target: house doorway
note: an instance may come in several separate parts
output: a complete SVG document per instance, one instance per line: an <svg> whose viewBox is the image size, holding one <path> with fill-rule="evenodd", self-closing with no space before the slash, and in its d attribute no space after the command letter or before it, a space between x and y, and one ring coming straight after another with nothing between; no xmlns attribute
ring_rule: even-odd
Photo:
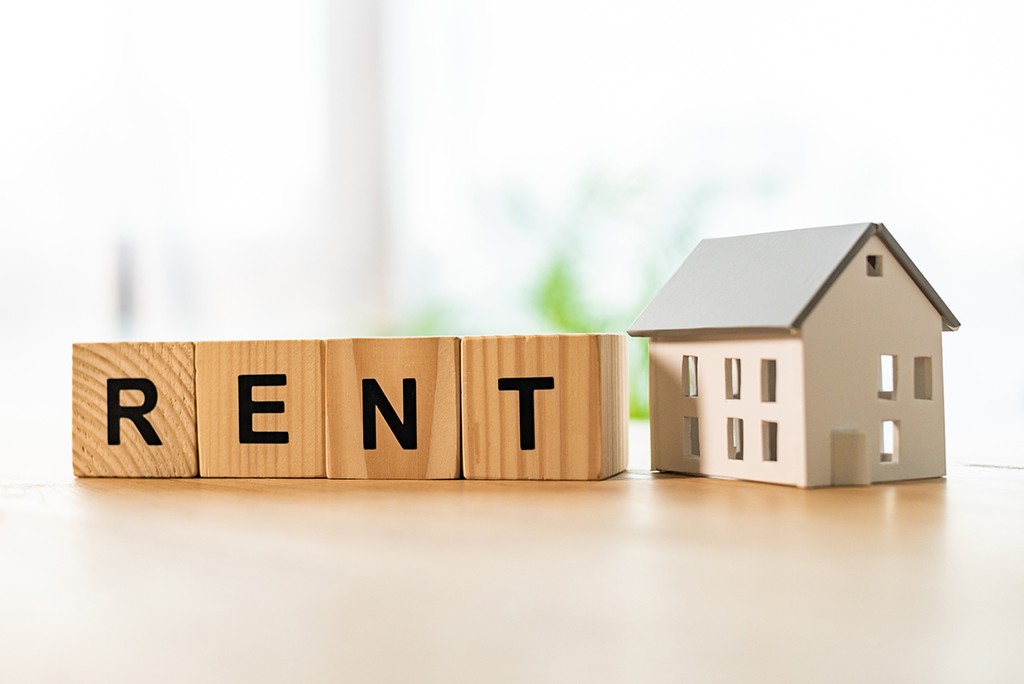
<svg viewBox="0 0 1024 684"><path fill-rule="evenodd" d="M868 485L871 481L870 465L866 445L866 438L864 432L853 430L833 430L831 437L831 482L833 486Z"/></svg>

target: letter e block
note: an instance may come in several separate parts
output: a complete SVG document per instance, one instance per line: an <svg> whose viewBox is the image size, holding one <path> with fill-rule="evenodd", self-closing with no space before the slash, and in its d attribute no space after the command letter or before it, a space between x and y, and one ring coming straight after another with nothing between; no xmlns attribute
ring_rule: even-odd
<svg viewBox="0 0 1024 684"><path fill-rule="evenodd" d="M329 478L376 479L451 479L460 477L460 424L459 339L454 337L424 337L420 338L372 338L327 340L326 345L326 398L327 472Z"/></svg>
<svg viewBox="0 0 1024 684"><path fill-rule="evenodd" d="M323 419L323 345L320 340L294 341L201 342L196 344L196 387L200 476L207 477L286 478L321 478L325 476L325 461Z"/></svg>
<svg viewBox="0 0 1024 684"><path fill-rule="evenodd" d="M469 337L462 340L462 400L463 468L466 479L600 480L621 472L627 466L628 378L625 336L610 334Z"/></svg>
<svg viewBox="0 0 1024 684"><path fill-rule="evenodd" d="M75 475L81 477L155 477L172 478L195 477L198 469L196 424L194 347L192 343L100 343L72 345L72 462Z"/></svg>

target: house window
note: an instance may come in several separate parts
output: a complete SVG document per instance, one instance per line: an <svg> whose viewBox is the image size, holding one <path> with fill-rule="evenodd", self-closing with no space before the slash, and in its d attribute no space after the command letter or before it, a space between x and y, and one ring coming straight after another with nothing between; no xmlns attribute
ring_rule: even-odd
<svg viewBox="0 0 1024 684"><path fill-rule="evenodd" d="M776 360L772 359L761 359L761 395L762 402L776 402Z"/></svg>
<svg viewBox="0 0 1024 684"><path fill-rule="evenodd" d="M740 399L741 381L741 368L740 359L732 358L725 358L725 364L726 386L726 399Z"/></svg>
<svg viewBox="0 0 1024 684"><path fill-rule="evenodd" d="M731 460L743 460L743 419L729 417L727 422L728 436L728 458Z"/></svg>
<svg viewBox="0 0 1024 684"><path fill-rule="evenodd" d="M682 362L683 385L683 396L688 397L694 397L698 396L698 357L684 354Z"/></svg>
<svg viewBox="0 0 1024 684"><path fill-rule="evenodd" d="M878 397L882 399L895 399L896 393L896 383L897 359L895 355L890 355L884 354L880 356L880 363L878 383Z"/></svg>
<svg viewBox="0 0 1024 684"><path fill-rule="evenodd" d="M696 458L700 456L699 425L699 418L688 416L683 418L684 438L683 447L684 456Z"/></svg>
<svg viewBox="0 0 1024 684"><path fill-rule="evenodd" d="M763 461L777 462L778 458L777 442L778 426L776 422L762 421L762 443Z"/></svg>
<svg viewBox="0 0 1024 684"><path fill-rule="evenodd" d="M898 421L888 420L882 421L880 459L881 463L893 463L898 462L899 436L899 425Z"/></svg>
<svg viewBox="0 0 1024 684"><path fill-rule="evenodd" d="M883 263L881 255L868 255L866 258L866 272L869 277L881 277L883 274Z"/></svg>
<svg viewBox="0 0 1024 684"><path fill-rule="evenodd" d="M914 393L915 399L932 400L932 361L931 357L915 357L914 362Z"/></svg>

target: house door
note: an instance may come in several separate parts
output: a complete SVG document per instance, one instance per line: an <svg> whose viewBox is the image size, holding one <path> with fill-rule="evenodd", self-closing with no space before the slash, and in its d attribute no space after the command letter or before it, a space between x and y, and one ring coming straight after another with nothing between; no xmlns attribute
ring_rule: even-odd
<svg viewBox="0 0 1024 684"><path fill-rule="evenodd" d="M867 452L865 435L862 431L844 430L833 430L831 437L831 485L868 485L871 481L870 465Z"/></svg>

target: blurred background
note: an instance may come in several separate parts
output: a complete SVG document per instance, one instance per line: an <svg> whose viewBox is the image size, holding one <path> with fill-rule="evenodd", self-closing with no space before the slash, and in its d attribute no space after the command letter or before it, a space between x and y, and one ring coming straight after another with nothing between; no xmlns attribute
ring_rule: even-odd
<svg viewBox="0 0 1024 684"><path fill-rule="evenodd" d="M227 339L623 330L700 238L861 221L884 221L964 324L962 331L944 335L949 461L1024 467L1024 331L1018 298L1024 293L1024 236L1018 198L1024 185L1023 9L1013 2L733 2L460 0L304 1L205 0L201 2L5 2L0 5L0 318L0 474L13 477L70 476L70 346L73 341ZM645 347L634 342L633 415L646 415Z"/></svg>

